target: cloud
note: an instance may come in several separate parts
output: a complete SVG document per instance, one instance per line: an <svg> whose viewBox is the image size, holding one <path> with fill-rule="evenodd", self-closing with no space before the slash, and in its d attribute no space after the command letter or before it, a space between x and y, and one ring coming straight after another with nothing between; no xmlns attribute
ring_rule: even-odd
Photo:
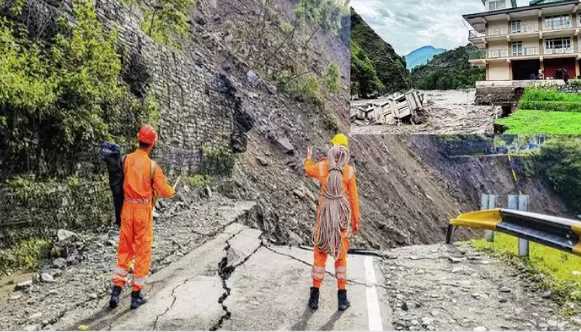
<svg viewBox="0 0 581 332"><path fill-rule="evenodd" d="M351 5L379 35L393 46L400 55L405 55L422 46L430 45L440 48L451 49L468 44L468 28L461 15L466 14L480 12L484 10L480 0L351 0ZM529 0L519 0L519 6L526 5Z"/></svg>

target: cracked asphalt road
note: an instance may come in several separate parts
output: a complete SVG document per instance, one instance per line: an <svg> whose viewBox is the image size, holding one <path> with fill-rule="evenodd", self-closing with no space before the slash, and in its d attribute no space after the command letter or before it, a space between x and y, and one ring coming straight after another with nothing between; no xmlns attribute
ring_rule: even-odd
<svg viewBox="0 0 581 332"><path fill-rule="evenodd" d="M333 262L329 258L325 282L321 292L320 309L314 313L306 307L309 294L312 252L304 249L268 245L263 242L260 231L234 222L213 239L151 277L147 293L148 303L135 311L128 310L129 302L127 291L121 304L116 310L108 310L106 298L102 302L102 310L84 319L64 318L56 329L77 329L81 325L87 325L92 330L311 330L368 330L370 326L379 326L384 329L391 329L389 306L384 294L383 282L379 279L369 282L370 277L380 276L379 267L370 256L350 256L348 275L350 279L349 294L352 307L344 313L337 312L336 282L333 276Z"/></svg>

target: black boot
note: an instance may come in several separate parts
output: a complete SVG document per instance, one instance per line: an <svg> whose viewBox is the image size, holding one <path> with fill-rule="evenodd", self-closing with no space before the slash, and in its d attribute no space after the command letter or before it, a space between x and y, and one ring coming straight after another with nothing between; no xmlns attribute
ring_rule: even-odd
<svg viewBox="0 0 581 332"><path fill-rule="evenodd" d="M112 288L111 297L109 305L110 308L113 309L117 307L119 303L120 299L120 295L122 291L122 288L118 286L113 286Z"/></svg>
<svg viewBox="0 0 581 332"><path fill-rule="evenodd" d="M338 291L338 309L339 311L343 311L349 308L350 307L350 303L347 298L347 292L345 289L341 289L339 290Z"/></svg>
<svg viewBox="0 0 581 332"><path fill-rule="evenodd" d="M146 303L146 301L143 297L140 291L133 291L131 294L131 309L136 309L142 305Z"/></svg>
<svg viewBox="0 0 581 332"><path fill-rule="evenodd" d="M313 310L317 310L318 309L319 301L319 288L313 287L311 287L310 290L310 296L308 304L309 308Z"/></svg>

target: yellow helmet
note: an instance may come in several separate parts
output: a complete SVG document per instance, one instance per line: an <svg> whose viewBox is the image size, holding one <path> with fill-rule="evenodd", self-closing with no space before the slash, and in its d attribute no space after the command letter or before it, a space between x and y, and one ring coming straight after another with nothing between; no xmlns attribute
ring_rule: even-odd
<svg viewBox="0 0 581 332"><path fill-rule="evenodd" d="M348 137L345 135L341 133L340 133L336 135L335 135L331 141L331 144L334 145L338 145L348 148L349 142Z"/></svg>

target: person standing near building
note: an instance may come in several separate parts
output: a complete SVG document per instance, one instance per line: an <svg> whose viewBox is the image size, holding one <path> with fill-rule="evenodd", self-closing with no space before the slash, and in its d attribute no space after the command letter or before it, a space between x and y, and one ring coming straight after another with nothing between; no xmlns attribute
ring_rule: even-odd
<svg viewBox="0 0 581 332"><path fill-rule="evenodd" d="M354 234L359 231L360 216L358 194L354 167L349 165L350 155L348 147L348 137L342 134L337 134L331 141L332 146L327 155L327 159L316 163L312 159L312 149L308 147L304 168L307 175L319 181L321 189L316 221L313 234L314 248L314 262L312 270L312 285L308 305L313 310L317 310L319 303L319 289L324 278L326 262L328 254L335 258L335 272L338 289L338 311L345 311L350 305L348 300L346 287L347 257L350 236L349 223Z"/></svg>
<svg viewBox="0 0 581 332"><path fill-rule="evenodd" d="M123 185L124 199L121 216L121 224L117 256L117 263L113 270L113 284L110 305L112 309L118 306L122 289L128 283L129 267L130 263L134 260L131 300L131 309L135 309L146 302L141 292L150 269L153 237L153 210L156 197L171 198L176 194L174 188L168 184L167 180L162 170L154 161L150 159L150 155L157 142L158 136L154 128L145 124L139 131L137 138L140 146L136 151L126 156L123 162L123 170L124 176Z"/></svg>

